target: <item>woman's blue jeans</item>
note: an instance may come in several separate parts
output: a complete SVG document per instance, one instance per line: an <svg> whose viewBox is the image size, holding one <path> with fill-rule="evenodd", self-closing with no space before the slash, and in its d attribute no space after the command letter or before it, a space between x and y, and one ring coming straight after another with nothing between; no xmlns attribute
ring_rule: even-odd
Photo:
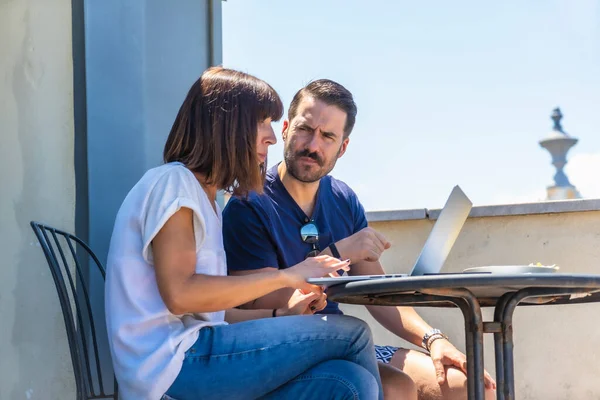
<svg viewBox="0 0 600 400"><path fill-rule="evenodd" d="M222 400L245 399L359 399L370 400L383 398L381 383L370 330L366 323L353 317L336 315L315 315L282 317L249 321L230 325L202 328L196 343L186 352L182 370L166 394L176 400L199 399L217 399Z"/></svg>

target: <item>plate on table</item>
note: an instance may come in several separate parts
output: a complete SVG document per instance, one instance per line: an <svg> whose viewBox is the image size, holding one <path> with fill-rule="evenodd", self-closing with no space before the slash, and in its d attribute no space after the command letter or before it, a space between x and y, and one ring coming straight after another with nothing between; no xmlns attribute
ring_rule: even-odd
<svg viewBox="0 0 600 400"><path fill-rule="evenodd" d="M548 266L537 264L538 265L531 264L529 265L516 265L494 266L486 266L467 268L462 272L471 273L491 273L502 274L543 273L554 273L558 271L559 267L555 265Z"/></svg>

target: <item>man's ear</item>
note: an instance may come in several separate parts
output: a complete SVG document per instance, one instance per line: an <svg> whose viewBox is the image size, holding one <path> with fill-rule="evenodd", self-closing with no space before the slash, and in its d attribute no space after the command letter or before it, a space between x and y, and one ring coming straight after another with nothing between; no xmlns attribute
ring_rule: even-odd
<svg viewBox="0 0 600 400"><path fill-rule="evenodd" d="M283 123L282 134L282 138L284 141L286 140L289 126L289 122L288 120L284 120Z"/></svg>
<svg viewBox="0 0 600 400"><path fill-rule="evenodd" d="M342 157L346 151L347 147L349 143L349 137L346 137L343 141L338 155L338 159Z"/></svg>

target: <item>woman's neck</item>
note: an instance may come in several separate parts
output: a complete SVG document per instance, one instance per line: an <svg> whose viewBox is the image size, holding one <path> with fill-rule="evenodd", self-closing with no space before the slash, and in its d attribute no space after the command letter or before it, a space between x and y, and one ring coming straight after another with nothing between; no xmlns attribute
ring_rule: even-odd
<svg viewBox="0 0 600 400"><path fill-rule="evenodd" d="M216 197L218 189L217 189L216 185L208 184L206 182L206 177L202 174L194 172L193 173L196 178L205 192L210 201L214 203L216 201Z"/></svg>

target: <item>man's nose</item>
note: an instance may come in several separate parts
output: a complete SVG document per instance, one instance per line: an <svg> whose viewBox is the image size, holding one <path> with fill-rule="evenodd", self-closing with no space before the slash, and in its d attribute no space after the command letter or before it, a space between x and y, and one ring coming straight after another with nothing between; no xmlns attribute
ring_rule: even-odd
<svg viewBox="0 0 600 400"><path fill-rule="evenodd" d="M307 143L307 147L311 153L319 151L321 143L320 142L320 135L316 131L311 137L310 141Z"/></svg>

